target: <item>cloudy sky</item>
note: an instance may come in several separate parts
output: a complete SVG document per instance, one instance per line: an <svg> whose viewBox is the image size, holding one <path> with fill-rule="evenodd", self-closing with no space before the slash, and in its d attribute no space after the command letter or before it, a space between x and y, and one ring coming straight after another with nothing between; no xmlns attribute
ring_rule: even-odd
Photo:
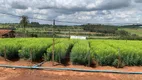
<svg viewBox="0 0 142 80"><path fill-rule="evenodd" d="M118 24L137 23L142 23L142 9L141 4L142 6L142 0L0 0L0 19L0 23L9 22L19 22L20 18L12 16L6 15L7 14L11 14L21 16L21 15L25 15L31 17L40 19L44 19L53 20L53 19L65 21L73 21L91 23L107 23ZM44 21L34 20L32 19L29 21L38 21L41 23L47 23ZM5 14L1 14L2 13L7 13Z"/></svg>

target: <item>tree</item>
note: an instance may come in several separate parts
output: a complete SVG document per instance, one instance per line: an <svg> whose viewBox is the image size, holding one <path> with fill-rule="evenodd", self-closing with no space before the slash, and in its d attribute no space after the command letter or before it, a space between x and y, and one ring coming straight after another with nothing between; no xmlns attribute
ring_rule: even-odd
<svg viewBox="0 0 142 80"><path fill-rule="evenodd" d="M20 24L23 28L24 30L24 34L25 32L25 28L28 24L29 22L28 17L23 15L21 18Z"/></svg>
<svg viewBox="0 0 142 80"><path fill-rule="evenodd" d="M31 22L31 27L40 27L40 26L39 22Z"/></svg>
<svg viewBox="0 0 142 80"><path fill-rule="evenodd" d="M130 36L130 33L124 30L120 30L116 31L116 34L122 37L129 36Z"/></svg>

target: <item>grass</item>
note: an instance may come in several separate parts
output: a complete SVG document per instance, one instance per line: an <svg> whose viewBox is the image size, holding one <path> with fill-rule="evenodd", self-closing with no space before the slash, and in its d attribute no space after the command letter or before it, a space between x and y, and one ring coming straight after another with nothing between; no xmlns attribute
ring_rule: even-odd
<svg viewBox="0 0 142 80"><path fill-rule="evenodd" d="M125 30L131 33L132 34L136 34L142 37L142 28L120 28L120 30Z"/></svg>

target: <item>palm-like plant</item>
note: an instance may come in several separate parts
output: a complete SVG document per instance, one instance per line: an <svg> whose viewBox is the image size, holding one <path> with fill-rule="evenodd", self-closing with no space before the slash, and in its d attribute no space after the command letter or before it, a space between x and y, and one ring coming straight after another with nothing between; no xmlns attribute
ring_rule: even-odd
<svg viewBox="0 0 142 80"><path fill-rule="evenodd" d="M23 28L24 30L24 34L25 32L25 28L28 24L29 22L28 17L23 15L21 18L20 24Z"/></svg>

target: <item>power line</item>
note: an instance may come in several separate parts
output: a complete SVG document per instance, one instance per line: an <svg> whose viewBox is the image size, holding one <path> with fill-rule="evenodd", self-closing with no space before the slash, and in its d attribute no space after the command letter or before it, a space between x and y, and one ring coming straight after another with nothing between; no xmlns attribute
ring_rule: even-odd
<svg viewBox="0 0 142 80"><path fill-rule="evenodd" d="M49 21L53 22L53 20L43 19L36 18L32 17L27 17L30 19L35 19L45 21Z"/></svg>
<svg viewBox="0 0 142 80"><path fill-rule="evenodd" d="M89 24L87 22L83 22L71 21L65 21L59 20L55 20L56 22L67 23L80 24L80 25L85 24ZM10 13L0 12L0 14L3 14L15 17L17 17L21 18L23 16L15 15ZM37 20L48 21L53 22L54 18L53 20L45 19L41 19L33 17L26 16L30 19L34 19ZM135 24L133 23L123 23L111 22L107 22L107 24ZM92 24L102 24L100 23L89 23ZM106 23L106 22L105 21L105 23Z"/></svg>
<svg viewBox="0 0 142 80"><path fill-rule="evenodd" d="M15 17L22 17L20 16L9 13L0 12L0 14L3 14Z"/></svg>
<svg viewBox="0 0 142 80"><path fill-rule="evenodd" d="M68 23L81 24L85 24L83 23L87 24L88 23L82 22L78 22L66 21L55 20L57 22ZM14 17L18 17L21 18L23 16L20 16L9 13L0 12L2 14L9 15ZM31 17L28 16L29 19L33 19L45 21L52 21L54 20L43 19L42 19Z"/></svg>
<svg viewBox="0 0 142 80"><path fill-rule="evenodd" d="M56 20L56 22L60 22L67 23L71 23L82 24L87 24L89 23L82 22L78 22L66 21Z"/></svg>
<svg viewBox="0 0 142 80"><path fill-rule="evenodd" d="M17 17L21 18L23 16L20 16L9 13L0 12L0 14L3 14L15 17ZM45 21L52 21L54 20L42 19L37 18L26 16L30 19L35 19Z"/></svg>

